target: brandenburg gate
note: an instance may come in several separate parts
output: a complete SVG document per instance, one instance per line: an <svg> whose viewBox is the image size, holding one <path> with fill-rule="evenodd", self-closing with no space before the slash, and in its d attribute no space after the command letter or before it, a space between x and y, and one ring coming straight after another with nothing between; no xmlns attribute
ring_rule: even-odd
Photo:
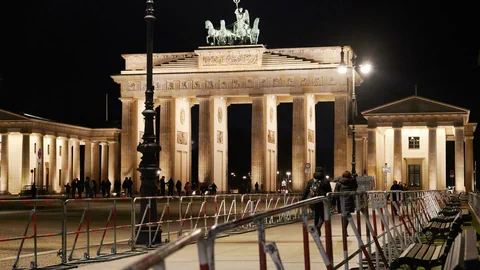
<svg viewBox="0 0 480 270"><path fill-rule="evenodd" d="M335 127L334 150L334 173L336 177L348 168L348 116L352 75L336 73L340 63L341 47L323 47L270 49L258 44L198 47L194 52L154 54L154 65L155 107L159 107L160 117L159 143L162 147L160 154L161 175L185 183L191 180L192 149L191 140L191 107L199 103L199 151L198 170L199 182L216 183L220 192L228 189L228 142L227 107L236 104L252 104L252 127L251 180L263 185L265 191L277 191L277 165L278 153L277 124L277 106L281 103L293 103L292 158L292 186L295 191L302 190L307 180L312 174L305 174L305 164L309 163L315 168L315 134L317 130L315 118L315 104L319 102L334 102ZM137 170L141 155L136 148L141 139L144 125L141 113L144 107L145 76L146 59L144 54L123 55L126 69L111 77L121 86L122 118L121 155L121 177L132 177L138 191L140 180ZM350 60L355 55L350 47L344 46L346 66L351 66ZM361 84L361 76L356 76L356 84Z"/></svg>

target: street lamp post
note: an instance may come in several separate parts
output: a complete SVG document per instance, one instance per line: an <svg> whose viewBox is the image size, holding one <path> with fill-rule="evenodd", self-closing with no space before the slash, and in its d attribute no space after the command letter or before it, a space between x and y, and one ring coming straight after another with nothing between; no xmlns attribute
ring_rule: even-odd
<svg viewBox="0 0 480 270"><path fill-rule="evenodd" d="M351 59L352 63L352 84L351 105L351 109L352 131L352 168L351 172L354 177L358 176L357 175L356 170L356 150L355 131L356 133L355 126L355 118L357 115L357 107L355 87L356 65L356 59L355 57ZM344 60L344 51L342 45L341 50L341 61L338 67L338 72L344 75L347 71L347 67ZM365 64L360 66L362 73L369 73L371 70L371 64Z"/></svg>
<svg viewBox="0 0 480 270"><path fill-rule="evenodd" d="M140 191L141 197L152 197L156 196L156 179L159 169L157 157L162 148L157 144L154 132L154 120L155 114L153 97L154 93L153 80L153 41L155 16L154 15L154 0L146 0L146 14L144 18L146 23L146 47L147 51L146 58L146 82L147 82L145 94L145 109L142 113L144 116L145 123L144 132L141 143L137 147L137 151L143 154L138 169L141 175L141 184ZM157 213L156 200L141 200L141 213L143 214L148 206L148 222L153 222L157 221ZM141 232L137 241L138 244L155 244L156 239L149 239L148 227L142 226L138 228Z"/></svg>

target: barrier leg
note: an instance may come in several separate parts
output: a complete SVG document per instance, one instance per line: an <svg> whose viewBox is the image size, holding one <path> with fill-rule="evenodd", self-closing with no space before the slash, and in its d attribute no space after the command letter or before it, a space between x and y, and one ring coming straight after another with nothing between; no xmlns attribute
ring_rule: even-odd
<svg viewBox="0 0 480 270"><path fill-rule="evenodd" d="M116 206L116 200L114 200L113 205L113 218L114 216L113 225L114 241L113 245L114 245L111 252L112 254L116 254L117 248L117 234L116 236L117 230L116 232L117 225Z"/></svg>
<svg viewBox="0 0 480 270"><path fill-rule="evenodd" d="M90 222L90 204L88 200L87 202L87 209L86 216L87 220L86 224L87 228L86 232L87 236L87 251L84 255L85 260L90 258Z"/></svg>
<svg viewBox="0 0 480 270"><path fill-rule="evenodd" d="M105 228L102 235L99 246L96 253L98 257L99 256L100 256L102 245L103 247L103 243L109 224L114 208L112 207L110 210L105 227Z"/></svg>
<svg viewBox="0 0 480 270"><path fill-rule="evenodd" d="M35 209L34 209L32 210L31 210L29 215L26 227L24 233L24 238L22 238L19 249L18 248L16 259L14 263L12 268L15 269L17 268L17 266L21 252L23 248L24 242L26 238L30 224L31 221L35 213Z"/></svg>
<svg viewBox="0 0 480 270"><path fill-rule="evenodd" d="M75 239L73 243L72 248L68 257L68 261L71 261L73 258L73 253L75 250L76 245L80 231L83 225L83 223L87 210L87 208L84 208L80 222L78 227L76 233Z"/></svg>
<svg viewBox="0 0 480 270"><path fill-rule="evenodd" d="M347 213L347 218L349 221L349 223L356 237L359 244L359 247L362 251L366 258L370 269L374 269L373 263L369 254L364 244L359 231L358 230L355 225L353 218L350 213ZM363 263L363 261L359 264Z"/></svg>
<svg viewBox="0 0 480 270"><path fill-rule="evenodd" d="M324 201L324 223L325 233L326 251L332 265L334 264L333 255L332 231L331 216L331 211L330 203L328 200Z"/></svg>
<svg viewBox="0 0 480 270"><path fill-rule="evenodd" d="M141 221L139 225L139 228L135 237L133 241L133 245L135 245L135 243L136 243L140 233L141 229L142 225L143 227L144 220L148 211L149 207L150 209L150 204L147 204L146 208L145 206L145 210L142 217Z"/></svg>
<svg viewBox="0 0 480 270"><path fill-rule="evenodd" d="M159 220L158 219L158 224L156 229L155 232L153 239L157 239L157 237L159 230L161 226L161 221L163 220L164 214L166 210L167 205L165 205Z"/></svg>
<svg viewBox="0 0 480 270"><path fill-rule="evenodd" d="M206 240L204 239L199 239L199 242L198 240L197 245L199 257L200 270L209 270L208 260L207 253L207 249Z"/></svg>
<svg viewBox="0 0 480 270"><path fill-rule="evenodd" d="M206 247L209 270L215 270L215 259L214 252L215 236L209 236L206 241L207 249Z"/></svg>
<svg viewBox="0 0 480 270"><path fill-rule="evenodd" d="M265 249L266 253L270 254L271 258L274 263L277 270L283 270L285 269L281 260L281 258L277 247L275 242L273 242L265 245Z"/></svg>
<svg viewBox="0 0 480 270"><path fill-rule="evenodd" d="M38 202L34 201L34 206L33 221L34 233L33 237L34 243L34 260L32 264L33 267L31 268L36 269L37 267L37 258L38 260L37 253L37 203Z"/></svg>
<svg viewBox="0 0 480 270"><path fill-rule="evenodd" d="M303 236L304 254L304 258L305 270L310 270L311 265L310 262L309 242L308 235L308 230L307 225L308 227L308 220L307 209L308 208L304 207L302 209L302 215L303 223L302 221Z"/></svg>
<svg viewBox="0 0 480 270"><path fill-rule="evenodd" d="M258 232L259 252L259 256L260 266L260 270L266 270L267 268L266 260L266 256L264 248L265 244L265 231L264 227L263 220L259 220L258 223Z"/></svg>
<svg viewBox="0 0 480 270"><path fill-rule="evenodd" d="M342 239L343 249L344 259L345 265L344 263L345 270L349 270L348 261L348 254L347 235L347 231L345 209L345 199L342 195L340 198L341 204L341 210L342 214L341 218L342 234Z"/></svg>
<svg viewBox="0 0 480 270"><path fill-rule="evenodd" d="M333 270L333 266L321 242L321 240L318 232L315 226L309 226L308 229L318 248L321 256L324 261L325 265L326 265L328 270Z"/></svg>
<svg viewBox="0 0 480 270"><path fill-rule="evenodd" d="M373 239L376 246L376 260L377 270L378 268L379 262L379 258L377 257L381 256L381 258L384 264L385 268L388 268L388 262L382 249L377 235L376 230L374 227L373 229L369 219L368 214L366 214L362 213L364 217L365 222L368 230L373 232Z"/></svg>

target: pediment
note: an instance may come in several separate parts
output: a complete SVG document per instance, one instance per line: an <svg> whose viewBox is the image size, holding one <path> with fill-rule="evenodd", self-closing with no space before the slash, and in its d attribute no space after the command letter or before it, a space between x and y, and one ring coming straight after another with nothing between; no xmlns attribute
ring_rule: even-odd
<svg viewBox="0 0 480 270"><path fill-rule="evenodd" d="M25 120L29 120L29 118L19 114L14 113L4 110L0 110L0 121L14 121Z"/></svg>
<svg viewBox="0 0 480 270"><path fill-rule="evenodd" d="M448 104L429 99L415 95L374 108L361 113L365 116L378 115L400 115L423 114L469 114L469 110L463 108Z"/></svg>

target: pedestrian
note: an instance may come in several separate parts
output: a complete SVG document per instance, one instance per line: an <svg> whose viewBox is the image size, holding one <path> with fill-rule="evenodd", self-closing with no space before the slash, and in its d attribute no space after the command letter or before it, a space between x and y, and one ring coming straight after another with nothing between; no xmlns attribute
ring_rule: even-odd
<svg viewBox="0 0 480 270"><path fill-rule="evenodd" d="M37 190L36 186L35 181L33 181L31 187L32 199L35 199L36 197Z"/></svg>
<svg viewBox="0 0 480 270"><path fill-rule="evenodd" d="M187 182L184 187L186 196L190 196L192 188L191 184L188 182Z"/></svg>
<svg viewBox="0 0 480 270"><path fill-rule="evenodd" d="M124 191L125 196L127 196L128 192L128 187L127 189L128 183L128 177L125 177L125 178L122 184L122 188Z"/></svg>
<svg viewBox="0 0 480 270"><path fill-rule="evenodd" d="M349 192L347 191L353 192L357 190L358 189L358 185L355 178L353 178L351 173L349 171L345 171L342 175L342 176L339 180L335 188L335 192ZM344 208L340 210L343 212L352 213L355 211L355 201L354 196L342 196L340 199L343 197L344 201ZM343 231L348 238L347 227L348 229L348 219L345 219Z"/></svg>
<svg viewBox="0 0 480 270"><path fill-rule="evenodd" d="M91 185L92 197L95 197L96 199L97 185L96 181L92 179L91 181Z"/></svg>
<svg viewBox="0 0 480 270"><path fill-rule="evenodd" d="M115 195L116 197L120 197L121 195L121 189L122 183L121 185L121 180L117 178L117 179L114 180L114 189Z"/></svg>
<svg viewBox="0 0 480 270"><path fill-rule="evenodd" d="M182 184L180 180L177 180L176 187L179 198L181 195Z"/></svg>
<svg viewBox="0 0 480 270"><path fill-rule="evenodd" d="M85 193L86 191L85 197L88 198L91 196L91 192L90 181L89 177L87 177L84 183L85 185Z"/></svg>
<svg viewBox="0 0 480 270"><path fill-rule="evenodd" d="M216 194L217 187L214 181L211 186L211 190L213 195L217 195Z"/></svg>
<svg viewBox="0 0 480 270"><path fill-rule="evenodd" d="M259 191L259 185L257 181L254 187L255 187L255 193L258 193Z"/></svg>
<svg viewBox="0 0 480 270"><path fill-rule="evenodd" d="M172 178L170 178L167 184L168 186L168 196L173 196L174 190L174 182Z"/></svg>
<svg viewBox="0 0 480 270"><path fill-rule="evenodd" d="M65 191L67 199L70 198L71 192L71 187L69 183L65 184L67 185L63 185L65 186Z"/></svg>
<svg viewBox="0 0 480 270"><path fill-rule="evenodd" d="M329 181L325 177L324 171L323 167L316 167L315 171L312 179L308 180L302 199L303 200L320 196L326 196L326 194L332 191ZM321 235L321 228L324 222L324 206L323 202L318 202L320 203L310 204L310 208L314 211L314 224L317 230L319 235Z"/></svg>
<svg viewBox="0 0 480 270"><path fill-rule="evenodd" d="M127 184L127 188L128 196L132 198L133 198L132 190L133 188L133 181L131 177L129 177L128 180Z"/></svg>
<svg viewBox="0 0 480 270"><path fill-rule="evenodd" d="M100 187L103 199L104 198L106 197L106 182L105 180L101 180Z"/></svg>
<svg viewBox="0 0 480 270"><path fill-rule="evenodd" d="M402 185L399 185L397 181L395 180L394 180L392 185L390 189L392 191L391 194L392 203L397 201L400 200L400 192L397 191L402 191L403 189ZM393 207L394 211L394 215L398 215L396 207Z"/></svg>
<svg viewBox="0 0 480 270"><path fill-rule="evenodd" d="M85 183L83 179L79 180L78 179L77 177L76 179L78 183L77 187L78 191L78 198L82 198L82 194L85 188Z"/></svg>
<svg viewBox="0 0 480 270"><path fill-rule="evenodd" d="M110 198L111 186L112 184L110 180L108 178L106 181L106 186L105 184L106 190L106 194L107 198Z"/></svg>
<svg viewBox="0 0 480 270"><path fill-rule="evenodd" d="M162 176L161 180L160 181L160 196L165 196L166 183L165 182L165 176Z"/></svg>
<svg viewBox="0 0 480 270"><path fill-rule="evenodd" d="M73 179L72 182L72 191L71 198L75 199L75 196L78 184L76 180L77 179Z"/></svg>

